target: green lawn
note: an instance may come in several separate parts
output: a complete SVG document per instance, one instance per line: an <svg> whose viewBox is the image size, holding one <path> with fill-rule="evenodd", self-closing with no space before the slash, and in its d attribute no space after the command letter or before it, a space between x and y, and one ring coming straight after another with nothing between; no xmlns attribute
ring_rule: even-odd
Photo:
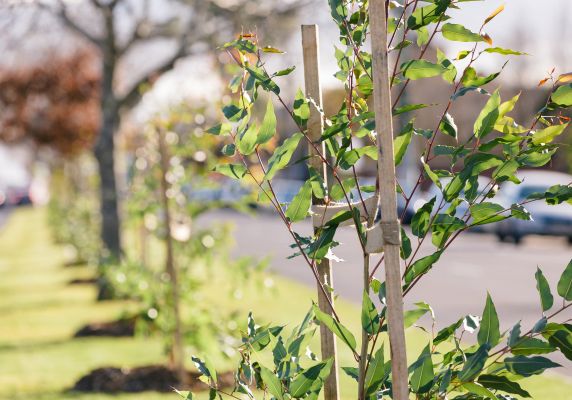
<svg viewBox="0 0 572 400"><path fill-rule="evenodd" d="M118 317L132 306L125 302L95 302L95 289L88 286L70 286L66 283L73 278L89 276L91 272L88 267L65 267L64 249L53 244L45 223L47 219L44 210L22 209L14 213L0 234L0 400L35 399L128 400L177 399L177 395L152 393L113 396L73 394L67 391L78 377L94 368L105 366L132 366L165 362L161 341L157 338L119 339L71 339L73 332L84 323L110 320ZM256 286L245 288L240 299L229 297L224 289L224 281L213 281L213 287L206 289L202 296L216 307L239 311L244 317L251 309L259 321L293 325L299 322L309 307L314 294L312 290L282 278L273 277L275 284L271 289L262 289ZM572 385L555 376L531 379L524 386L538 399L550 400L569 399ZM357 333L359 313L355 305L338 300L339 312L352 330ZM408 331L410 355L417 355L426 339L413 329ZM354 386L347 378L342 377L343 398L349 400L353 398ZM222 357L214 357L214 361L221 370L233 364ZM351 356L341 347L341 365L350 365Z"/></svg>

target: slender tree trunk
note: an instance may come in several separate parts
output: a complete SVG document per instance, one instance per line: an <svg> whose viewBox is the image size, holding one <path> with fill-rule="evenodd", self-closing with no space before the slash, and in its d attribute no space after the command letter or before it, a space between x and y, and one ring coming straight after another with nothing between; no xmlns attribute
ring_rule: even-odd
<svg viewBox="0 0 572 400"><path fill-rule="evenodd" d="M161 199L165 216L166 236L165 242L166 250L165 268L170 280L170 295L169 302L172 309L174 321L174 325L171 350L171 358L172 366L175 370L179 378L181 384L187 384L187 377L184 365L184 353L183 332L180 308L180 298L178 276L178 272L174 257L173 241L171 229L171 216L169 200L167 193L169 188L169 184L166 177L169 169L169 158L164 136L165 132L160 129L156 130L158 134L159 150L161 161Z"/></svg>

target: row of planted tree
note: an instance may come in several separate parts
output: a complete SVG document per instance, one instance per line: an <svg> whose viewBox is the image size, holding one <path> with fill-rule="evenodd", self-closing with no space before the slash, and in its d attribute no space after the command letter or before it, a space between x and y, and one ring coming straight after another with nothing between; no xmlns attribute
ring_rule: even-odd
<svg viewBox="0 0 572 400"><path fill-rule="evenodd" d="M557 139L569 126L565 109L572 106L571 74L549 75L552 87L544 105L530 121L515 121L509 114L518 105L519 95L502 102L500 89L490 90L500 72L481 77L476 71L484 57L522 56L520 51L494 46L485 29L504 9L493 10L476 32L450 21L449 11L463 6L463 1L440 0L424 2L416 0L402 2L330 0L330 12L340 32L340 48L335 51L339 69L335 76L343 83L346 94L336 113L327 116L322 108L316 28L303 27L305 92L300 90L291 104L281 93L279 85L295 68L268 71L266 58L281 52L277 48L261 45L254 34L245 34L222 47L235 65L236 74L229 83L232 100L221 107L225 120L209 129L190 129L189 113L179 110L150 124L142 145L135 153L126 207L140 246L138 257L102 269L102 289L139 299L147 321L152 319L168 339L172 361L184 383L182 350L187 322L182 319L181 307L197 309L207 316L215 312L208 304L193 303L191 287L208 284L199 271L219 264L243 266L226 268L247 277L255 261L231 261L223 249L222 232L197 226L200 215L221 204L196 196L219 176L241 181L275 210L292 240L293 256L316 278L319 301L293 330L281 325L257 325L251 314L242 332L236 368L231 384L221 382L209 358L192 358L210 390L210 398L317 398L323 390L326 400L340 398L338 374L344 373L356 380L356 399L510 399L531 396L517 381L559 366L547 354L560 353L572 361L572 327L569 323L572 300L572 260L554 287L539 269L535 275L539 298L539 321L531 327L522 327L520 322L502 331L492 296L487 296L482 316L464 316L439 331L420 328L428 344L421 353L407 357L403 331L434 311L426 302L417 302L414 310L403 310L403 296L415 296L414 289L446 255L451 244L468 229L509 218L532 219L525 206L533 201L556 205L572 201L572 183L564 182L507 207L494 201L500 186L520 184L519 170L546 166L558 150ZM350 263L363 266L355 278L363 283L360 342L337 314L334 301L336 291L330 261L336 258L336 232L344 226L353 226L363 257ZM68 220L58 231L84 251L95 241L81 239L86 232L79 220L94 218L87 212L71 210L84 204L75 200L72 208L62 192L53 207L55 224ZM451 95L446 103L400 104L407 88L426 78L442 77ZM280 203L273 182L279 172L303 161L309 165L307 179L289 204ZM400 227L400 217L394 218L396 196L402 196L407 205L424 185L434 185L441 192L414 213L409 232ZM482 96L484 107L476 112L472 131L460 132L451 111L462 96ZM418 178L410 185L395 179L395 166L402 162L412 140L422 142ZM355 164L365 158L378 161L378 178L375 186L361 184ZM278 137L275 104L283 107L297 128L274 149ZM436 36L468 46L453 57L437 50L435 62L428 59ZM156 255L149 241L149 231L165 245L163 271L152 268ZM431 107L436 115L434 127L415 126L415 113ZM305 348L320 325L322 360ZM355 364L340 366L336 341L352 353ZM406 117L409 121L394 135L391 119ZM308 233L300 222L311 217L313 232ZM422 256L421 246L431 242L432 253ZM478 177L487 174L492 180L483 187ZM309 149L306 156L296 160L297 149ZM435 158L448 168L434 169ZM73 182L76 167L66 173ZM74 180L78 191L86 180ZM86 208L92 197L84 191ZM180 392L185 398L193 398L192 392Z"/></svg>

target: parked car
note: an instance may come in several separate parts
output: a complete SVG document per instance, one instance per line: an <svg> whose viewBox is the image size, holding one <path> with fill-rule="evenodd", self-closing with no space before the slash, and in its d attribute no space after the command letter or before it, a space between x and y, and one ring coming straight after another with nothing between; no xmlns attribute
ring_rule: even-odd
<svg viewBox="0 0 572 400"><path fill-rule="evenodd" d="M29 186L9 186L6 190L6 201L7 205L18 206L31 204L31 200L29 192Z"/></svg>
<svg viewBox="0 0 572 400"><path fill-rule="evenodd" d="M534 201L523 206L530 212L532 217L530 221L512 218L497 223L495 232L500 241L504 241L511 237L517 245L521 242L523 237L530 235L539 235L562 236L567 237L568 243L572 244L572 205L565 203L558 205L549 205L542 201ZM523 171L517 175L523 183L517 185L511 182L504 183L501 191L503 195L500 199L502 205L508 208L511 204L520 203L533 193L544 192L551 186L559 184L568 185L572 180L572 175L562 173L545 171Z"/></svg>

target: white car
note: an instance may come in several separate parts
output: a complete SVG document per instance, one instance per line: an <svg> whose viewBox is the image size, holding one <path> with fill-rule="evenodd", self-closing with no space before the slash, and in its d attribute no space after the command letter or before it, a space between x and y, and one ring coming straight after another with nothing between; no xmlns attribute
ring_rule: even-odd
<svg viewBox="0 0 572 400"><path fill-rule="evenodd" d="M512 217L495 224L497 236L502 242L511 237L516 244L520 243L523 237L530 235L540 235L563 236L568 238L568 242L572 245L572 204L564 203L557 205L549 205L543 200L537 200L524 205L525 209L531 213L532 220L528 221ZM572 181L572 175L562 173L546 171L523 171L517 174L522 183L516 184L509 182L504 183L500 191L502 193L501 204L507 208L516 203L522 203L530 194L539 192L543 193L550 187L554 185L569 185Z"/></svg>

